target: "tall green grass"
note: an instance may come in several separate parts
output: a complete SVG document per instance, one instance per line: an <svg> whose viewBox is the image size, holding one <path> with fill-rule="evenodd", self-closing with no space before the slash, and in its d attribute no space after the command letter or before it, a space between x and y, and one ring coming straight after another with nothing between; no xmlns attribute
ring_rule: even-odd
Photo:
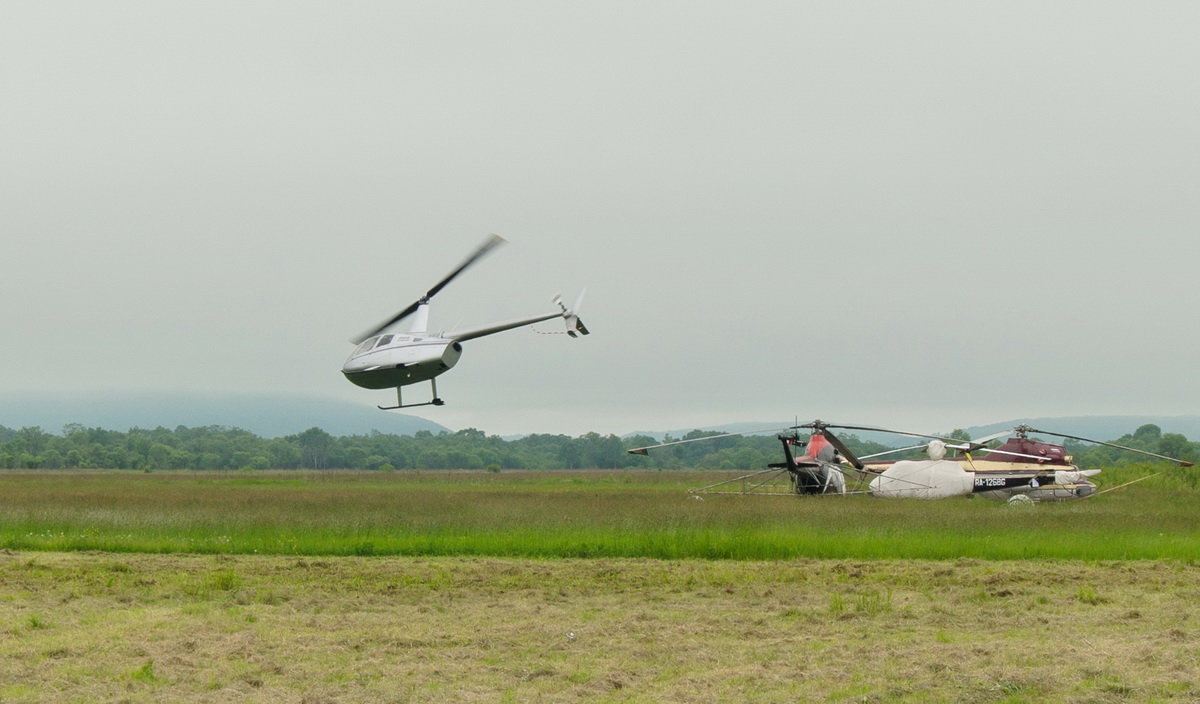
<svg viewBox="0 0 1200 704"><path fill-rule="evenodd" d="M448 472L222 473L0 473L0 547L23 550L95 550L115 552L250 553L300 555L481 555L535 557L616 557L745 559L836 558L883 559L1161 559L1200 559L1200 491L1156 486L1154 479L1096 499L1017 510L988 500L890 501L861 496L820 498L709 496L699 501L684 489L712 482L712 473L672 472Z"/></svg>

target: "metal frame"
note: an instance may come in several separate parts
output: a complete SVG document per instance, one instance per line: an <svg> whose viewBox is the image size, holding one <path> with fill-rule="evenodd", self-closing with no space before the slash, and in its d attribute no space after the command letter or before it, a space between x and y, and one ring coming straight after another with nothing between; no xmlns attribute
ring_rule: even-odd
<svg viewBox="0 0 1200 704"><path fill-rule="evenodd" d="M706 486L687 490L691 494L707 494L777 496L801 496L794 489L794 484L789 475L791 471L785 467L761 470L717 482ZM871 478L875 476L874 472L834 467L846 477L848 485L853 482L857 487L841 494L831 493L812 494L816 496L834 496L867 495L871 493L867 486ZM908 480L896 480L913 485L912 491L930 488L926 485ZM721 488L741 481L741 491L725 490ZM764 480L752 484L753 479L767 474Z"/></svg>

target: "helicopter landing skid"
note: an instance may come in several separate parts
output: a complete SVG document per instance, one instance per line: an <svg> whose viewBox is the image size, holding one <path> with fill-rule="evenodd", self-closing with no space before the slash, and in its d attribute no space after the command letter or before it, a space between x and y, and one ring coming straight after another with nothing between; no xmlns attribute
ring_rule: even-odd
<svg viewBox="0 0 1200 704"><path fill-rule="evenodd" d="M393 410L403 408L417 407L430 405L441 406L445 404L444 400L438 397L437 392L435 379L430 379L432 388L433 397L431 401L419 403L404 404L402 398L402 387L396 387L397 395L397 405L391 406L376 406L381 410Z"/></svg>

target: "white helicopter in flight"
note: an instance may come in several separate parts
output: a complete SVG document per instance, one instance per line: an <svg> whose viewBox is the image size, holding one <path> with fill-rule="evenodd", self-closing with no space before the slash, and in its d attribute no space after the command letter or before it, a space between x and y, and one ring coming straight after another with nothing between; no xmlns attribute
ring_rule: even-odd
<svg viewBox="0 0 1200 704"><path fill-rule="evenodd" d="M445 402L437 394L436 377L454 366L462 354L462 342L559 317L564 318L567 334L573 338L590 333L577 315L586 289L580 293L571 307L564 306L560 296L553 297L559 311L464 330L431 332L428 328L429 300L466 269L495 247L505 242L504 238L493 234L455 269L415 302L387 320L351 340L357 346L340 370L355 385L369 389L397 388L397 405L378 407L383 410L429 405L442 406ZM429 380L432 387L432 400L420 403L404 404L401 394L401 387ZM409 316L415 316L409 330L402 334L383 334L385 330Z"/></svg>

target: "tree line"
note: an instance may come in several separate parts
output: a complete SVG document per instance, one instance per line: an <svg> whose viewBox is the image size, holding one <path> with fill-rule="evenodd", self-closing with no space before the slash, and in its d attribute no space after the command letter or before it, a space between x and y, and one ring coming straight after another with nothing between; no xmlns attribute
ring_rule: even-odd
<svg viewBox="0 0 1200 704"><path fill-rule="evenodd" d="M217 426L140 429L117 431L74 424L65 426L60 434L33 427L13 429L0 426L0 469L131 469L135 470L330 469L612 469L631 468L668 469L691 468L753 470L781 460L780 441L774 436L733 436L664 448L646 456L627 454L629 449L660 442L646 435L626 437L589 433L576 437L552 434L535 434L508 440L473 428L435 434L423 430L412 436L377 433L336 437L317 427L286 437L264 438L242 429ZM1158 426L1148 425L1114 441L1120 444L1193 461L1200 458L1200 445L1178 434L1163 434ZM1068 448L1081 466L1108 467L1146 459L1108 447L1068 443ZM840 436L857 455L884 451L887 447L849 435ZM716 432L692 431L681 438L667 437L665 441L715 436Z"/></svg>
<svg viewBox="0 0 1200 704"><path fill-rule="evenodd" d="M244 469L519 469L641 468L664 469L701 467L721 469L757 468L780 459L780 442L773 436L731 437L662 449L648 456L628 455L627 449L659 443L657 439L643 435L627 437L589 433L576 437L557 434L535 434L508 440L473 428L436 434L422 430L411 436L377 433L336 437L316 426L295 435L267 439L245 430L221 426L132 429L126 432L71 424L57 434L35 427L13 429L0 426L0 469L84 469L93 468L149 470L174 469L219 470ZM666 441L719 435L714 432L694 431L680 438L666 437ZM849 438L855 451L885 448Z"/></svg>

